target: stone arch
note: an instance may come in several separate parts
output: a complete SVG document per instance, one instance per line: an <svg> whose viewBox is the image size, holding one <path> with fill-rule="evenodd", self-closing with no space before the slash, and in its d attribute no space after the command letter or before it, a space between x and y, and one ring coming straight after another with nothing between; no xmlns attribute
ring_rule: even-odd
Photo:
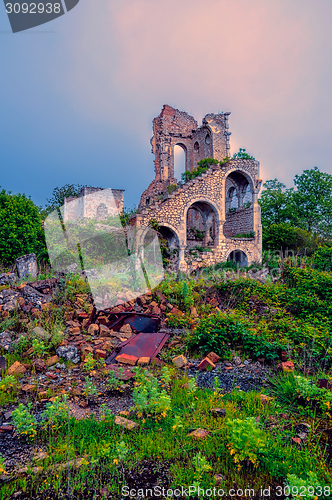
<svg viewBox="0 0 332 500"><path fill-rule="evenodd" d="M184 215L186 226L186 241L187 247L201 246L205 247L210 246L217 246L219 234L218 235L219 223L219 211L213 202L205 198L200 197L200 198L192 200L186 206Z"/></svg>
<svg viewBox="0 0 332 500"><path fill-rule="evenodd" d="M252 177L242 170L232 169L228 174L225 181L225 222L223 228L224 237L232 237L238 234L250 234L254 229L253 198L253 193L254 191Z"/></svg>
<svg viewBox="0 0 332 500"><path fill-rule="evenodd" d="M239 267L247 267L248 265L248 257L244 251L239 249L235 249L230 252L227 258L227 261L232 261L239 265Z"/></svg>

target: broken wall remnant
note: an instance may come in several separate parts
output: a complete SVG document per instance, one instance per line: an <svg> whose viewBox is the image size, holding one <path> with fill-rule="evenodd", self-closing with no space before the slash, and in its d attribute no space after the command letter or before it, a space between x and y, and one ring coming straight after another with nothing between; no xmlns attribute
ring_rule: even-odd
<svg viewBox="0 0 332 500"><path fill-rule="evenodd" d="M23 256L17 259L16 260L16 266L19 280L20 279L27 278L27 277L36 278L38 274L38 270L36 254L32 253Z"/></svg>
<svg viewBox="0 0 332 500"><path fill-rule="evenodd" d="M124 205L124 189L106 189L83 186L77 197L69 197L65 198L63 210L63 221L66 222L69 220L76 220L86 218L98 220L105 220L109 216L114 216L123 211Z"/></svg>
<svg viewBox="0 0 332 500"><path fill-rule="evenodd" d="M155 156L155 178L141 196L138 213L131 219L131 224L146 229L152 221L157 221L163 238L167 241L170 251L178 250L178 269L184 271L188 270L187 255L190 250L196 248L210 250L201 255L199 266L233 259L242 266L261 261L262 253L262 232L260 208L258 202L258 196L262 182L259 178L259 161L244 158L230 159L228 112L216 114L209 114L204 117L200 127L192 116L165 104L160 114L153 121L152 152ZM178 182L174 175L174 146L181 146L185 153L185 170L192 172L197 166L197 162L206 158L213 158L222 163L212 164L206 172L184 183Z"/></svg>

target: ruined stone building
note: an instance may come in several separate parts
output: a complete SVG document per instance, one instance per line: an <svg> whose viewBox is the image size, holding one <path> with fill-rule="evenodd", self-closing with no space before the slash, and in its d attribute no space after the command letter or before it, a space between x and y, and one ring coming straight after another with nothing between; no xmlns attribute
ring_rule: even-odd
<svg viewBox="0 0 332 500"><path fill-rule="evenodd" d="M185 151L185 169L192 172L198 161L208 157L221 161L229 156L229 133L228 117L230 113L210 114L205 116L200 127L193 117L168 105L164 105L160 115L153 120L152 152L155 156L155 178L141 196L138 213L131 222L138 227L147 227L152 220L159 222L161 235L167 240L169 248L178 254L178 265L180 270L187 271L190 249L195 248L209 250L200 252L199 263L209 265L218 262L233 259L243 265L261 261L262 251L262 233L260 209L257 199L262 181L259 177L259 162L252 159L231 159L227 162L211 165L208 171L187 182L179 183L174 175L174 147L179 146Z"/></svg>
<svg viewBox="0 0 332 500"><path fill-rule="evenodd" d="M198 267L232 259L243 265L261 261L262 251L262 233L260 208L257 200L261 184L259 176L259 162L253 159L233 159L223 161L230 154L228 117L230 113L209 114L205 116L200 127L193 117L166 104L160 114L153 121L152 152L155 156L155 178L141 196L138 212L130 221L131 225L144 230L138 232L144 239L145 229L154 221L159 223L161 236L166 240L169 249L178 260L178 268L183 271L191 270ZM78 197L65 198L63 221L90 218L102 220L123 210L123 190L83 187ZM185 170L192 172L197 166L197 162L206 158L213 158L223 163L212 164L206 172L186 182L178 182L174 174L174 146L180 146L185 154Z"/></svg>

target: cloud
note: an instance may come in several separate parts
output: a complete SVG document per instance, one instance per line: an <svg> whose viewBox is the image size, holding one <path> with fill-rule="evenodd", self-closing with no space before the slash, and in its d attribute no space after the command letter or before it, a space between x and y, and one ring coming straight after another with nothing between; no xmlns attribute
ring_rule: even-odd
<svg viewBox="0 0 332 500"><path fill-rule="evenodd" d="M332 8L326 0L314 3L304 0L250 0L208 0L204 2L197 0L124 0L120 2L101 0L96 8L96 2L85 2L71 39L69 60L57 84L60 90L65 84L70 104L92 122L111 123L128 131L128 137L133 134L146 144L151 134L151 119L160 112L162 104L166 103L187 111L200 120L207 112L232 111L230 126L232 151L244 147L261 160L264 177L270 177L281 173L289 182L295 173L293 156L299 154L302 160L309 157L297 149L310 143L309 160L314 161L317 142L323 137L317 126L323 128L325 136L329 136L331 129L329 115L331 104L328 88L331 74L329 49L330 35L329 21ZM320 118L316 113L317 107L320 111Z"/></svg>

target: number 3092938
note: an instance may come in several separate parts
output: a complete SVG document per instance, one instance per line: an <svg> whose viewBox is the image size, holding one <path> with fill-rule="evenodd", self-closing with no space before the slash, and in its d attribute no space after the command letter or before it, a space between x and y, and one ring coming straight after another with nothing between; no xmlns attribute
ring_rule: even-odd
<svg viewBox="0 0 332 500"><path fill-rule="evenodd" d="M6 12L9 14L14 13L18 14L21 13L40 14L47 13L49 14L54 13L56 14L61 12L61 4L59 3L51 4L53 3L47 3L46 5L42 3L23 3L22 5L18 3L6 3Z"/></svg>

